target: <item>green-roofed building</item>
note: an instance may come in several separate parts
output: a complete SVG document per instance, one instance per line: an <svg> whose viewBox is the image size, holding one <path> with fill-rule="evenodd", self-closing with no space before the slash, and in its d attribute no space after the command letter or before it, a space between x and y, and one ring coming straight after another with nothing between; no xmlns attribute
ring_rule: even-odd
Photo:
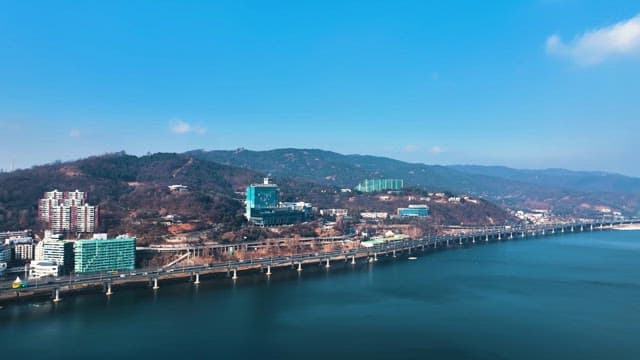
<svg viewBox="0 0 640 360"><path fill-rule="evenodd" d="M74 245L75 261L75 273L90 273L107 271L126 270L133 270L135 267L135 237L130 237L120 236L114 239L102 239L80 240L76 241Z"/></svg>
<svg viewBox="0 0 640 360"><path fill-rule="evenodd" d="M362 192L368 192L391 191L398 191L403 189L403 179L369 179L363 181L355 187L355 190Z"/></svg>

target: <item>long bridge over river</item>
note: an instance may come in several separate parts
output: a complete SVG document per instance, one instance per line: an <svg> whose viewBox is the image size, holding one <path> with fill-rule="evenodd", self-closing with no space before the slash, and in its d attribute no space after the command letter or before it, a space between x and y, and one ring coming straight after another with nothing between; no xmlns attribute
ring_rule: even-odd
<svg viewBox="0 0 640 360"><path fill-rule="evenodd" d="M224 262L178 267L142 268L118 274L106 273L66 276L48 280L41 279L32 283L26 288L12 289L10 282L0 283L0 304L27 298L44 298L49 297L55 302L60 301L65 293L93 292L101 290L108 296L113 296L116 287L132 284L146 285L155 291L163 281L190 281L195 285L200 284L200 276L227 276L234 280L246 273L262 273L269 277L273 271L301 271L308 266L319 266L330 268L332 263L341 262L354 265L364 262L375 262L380 257L391 257L410 256L415 253L432 249L439 249L472 245L484 243L581 232L610 230L616 227L632 224L640 224L640 218L626 220L602 222L597 220L555 224L494 227L453 235L438 235L428 236L417 239L405 239L387 242L369 247L359 247L355 249L315 253L304 253L291 256L281 256Z"/></svg>

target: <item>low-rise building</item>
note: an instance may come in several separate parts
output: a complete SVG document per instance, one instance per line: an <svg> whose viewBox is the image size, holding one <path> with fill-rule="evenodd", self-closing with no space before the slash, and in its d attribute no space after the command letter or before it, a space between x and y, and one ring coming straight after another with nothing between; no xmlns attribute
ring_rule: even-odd
<svg viewBox="0 0 640 360"><path fill-rule="evenodd" d="M332 209L321 209L319 213L323 216L347 216L348 214L348 209L330 208Z"/></svg>
<svg viewBox="0 0 640 360"><path fill-rule="evenodd" d="M413 204L405 208L398 208L397 212L399 216L406 217L427 217L429 214L429 207L424 204Z"/></svg>
<svg viewBox="0 0 640 360"><path fill-rule="evenodd" d="M188 192L189 190L188 186L183 185L179 184L174 184L176 185L169 185L168 188L171 192L175 192L179 193L184 192Z"/></svg>
<svg viewBox="0 0 640 360"><path fill-rule="evenodd" d="M259 209L253 209L250 220L253 224L261 226L273 226L293 224L303 222L308 219L308 214L303 211L289 209L291 208L277 207L279 208Z"/></svg>
<svg viewBox="0 0 640 360"><path fill-rule="evenodd" d="M0 242L6 242L4 241L10 238L17 238L32 237L32 230L19 230L21 231L16 231L0 232Z"/></svg>
<svg viewBox="0 0 640 360"><path fill-rule="evenodd" d="M44 277L49 277L47 276L55 277L59 276L59 268L58 264L54 261L34 261L29 266L29 277L32 279L36 279Z"/></svg>
<svg viewBox="0 0 640 360"><path fill-rule="evenodd" d="M387 219L388 217L388 213L386 212L363 212L359 215L364 219Z"/></svg>

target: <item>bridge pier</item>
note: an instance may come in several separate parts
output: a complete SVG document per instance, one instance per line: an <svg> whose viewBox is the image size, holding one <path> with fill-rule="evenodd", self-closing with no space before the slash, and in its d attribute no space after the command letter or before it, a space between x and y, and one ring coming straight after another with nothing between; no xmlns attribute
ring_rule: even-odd
<svg viewBox="0 0 640 360"><path fill-rule="evenodd" d="M158 283L158 279L156 276L154 279L153 277L153 281L154 285L153 285L152 289L155 290L159 289Z"/></svg>
<svg viewBox="0 0 640 360"><path fill-rule="evenodd" d="M302 264L303 263L299 262L298 263L297 271L300 272L302 272L303 268L302 270Z"/></svg>
<svg viewBox="0 0 640 360"><path fill-rule="evenodd" d="M59 288L55 288L54 295L54 297L53 302L57 302L61 301L61 299L59 295Z"/></svg>
<svg viewBox="0 0 640 360"><path fill-rule="evenodd" d="M330 266L330 260L328 257L326 260L325 268L329 268Z"/></svg>
<svg viewBox="0 0 640 360"><path fill-rule="evenodd" d="M485 237L485 242L488 242L489 240L489 236L487 233Z"/></svg>
<svg viewBox="0 0 640 360"><path fill-rule="evenodd" d="M356 264L355 255L352 255L351 260L351 264L354 265Z"/></svg>
<svg viewBox="0 0 640 360"><path fill-rule="evenodd" d="M269 265L267 265L267 270L266 275L269 276L272 274L271 270L271 266Z"/></svg>
<svg viewBox="0 0 640 360"><path fill-rule="evenodd" d="M394 248L392 252L392 257L395 258L396 258L396 251Z"/></svg>
<svg viewBox="0 0 640 360"><path fill-rule="evenodd" d="M234 280L238 279L237 272L237 268L234 268L233 270L233 274L232 279Z"/></svg>
<svg viewBox="0 0 640 360"><path fill-rule="evenodd" d="M112 290L112 286L111 282L107 282L107 289L105 293L106 296L109 296L113 294Z"/></svg>
<svg viewBox="0 0 640 360"><path fill-rule="evenodd" d="M374 261L378 261L377 257L377 253L375 251L374 254L374 259L373 257Z"/></svg>
<svg viewBox="0 0 640 360"><path fill-rule="evenodd" d="M521 235L521 238L524 238L525 236L525 232L523 231Z"/></svg>
<svg viewBox="0 0 640 360"><path fill-rule="evenodd" d="M199 272L196 272L195 275L195 279L194 284L196 285L200 284L199 276Z"/></svg>

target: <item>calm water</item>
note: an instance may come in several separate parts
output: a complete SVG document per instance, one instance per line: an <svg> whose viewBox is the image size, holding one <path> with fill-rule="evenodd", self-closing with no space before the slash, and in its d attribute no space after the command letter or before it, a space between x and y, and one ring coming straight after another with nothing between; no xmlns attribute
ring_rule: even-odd
<svg viewBox="0 0 640 360"><path fill-rule="evenodd" d="M109 300L102 294L63 299L59 304L13 306L0 311L0 358L57 359L121 359L125 358L192 359L260 358L265 359L379 359L640 359L640 232L620 231L559 236L540 239L512 241L420 255L417 261L399 260L360 266L356 269L332 267L330 271L306 269L300 277L293 271L278 276L268 282L261 276L245 276L235 285L230 281L202 283L197 289L188 284L162 285L155 297L151 289L120 290Z"/></svg>

